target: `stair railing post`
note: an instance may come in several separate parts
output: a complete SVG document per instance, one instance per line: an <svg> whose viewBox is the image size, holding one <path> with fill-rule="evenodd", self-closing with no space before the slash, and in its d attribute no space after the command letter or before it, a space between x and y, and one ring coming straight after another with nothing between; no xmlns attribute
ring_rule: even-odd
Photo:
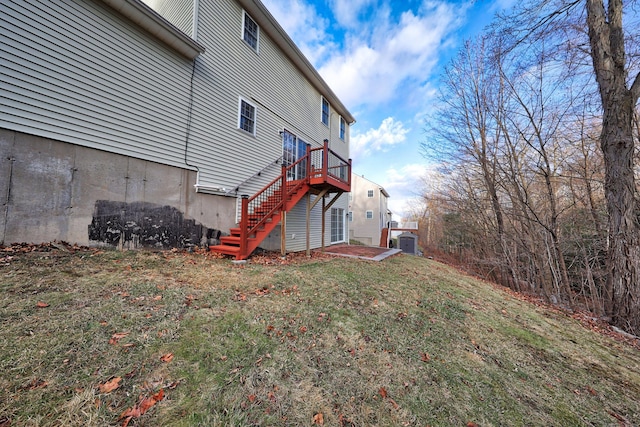
<svg viewBox="0 0 640 427"><path fill-rule="evenodd" d="M242 195L241 206L240 232L240 256L245 257L249 254L246 254L248 242L248 201L249 195Z"/></svg>
<svg viewBox="0 0 640 427"><path fill-rule="evenodd" d="M282 167L281 174L281 210L286 212L287 208L287 204L286 206L288 196L287 181L287 167L283 165Z"/></svg>
<svg viewBox="0 0 640 427"><path fill-rule="evenodd" d="M328 178L328 170L329 164L328 166L329 158L329 141L328 139L324 139L323 158L323 175L325 183Z"/></svg>
<svg viewBox="0 0 640 427"><path fill-rule="evenodd" d="M305 182L308 183L310 182L311 170L311 146L308 142L306 145L306 173Z"/></svg>
<svg viewBox="0 0 640 427"><path fill-rule="evenodd" d="M280 218L281 229L281 256L283 259L286 255L286 211L288 210L287 201L288 197L287 178L287 168L283 164L282 168L281 179L281 202L280 213L281 219Z"/></svg>

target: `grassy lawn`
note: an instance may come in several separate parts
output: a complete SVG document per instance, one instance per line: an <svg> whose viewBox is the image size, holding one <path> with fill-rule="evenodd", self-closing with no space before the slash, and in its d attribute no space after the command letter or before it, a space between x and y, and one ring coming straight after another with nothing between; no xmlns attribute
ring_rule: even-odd
<svg viewBox="0 0 640 427"><path fill-rule="evenodd" d="M287 263L265 257L241 266L202 254L168 252L68 251L60 250L24 252L5 250L0 253L0 426L314 426L640 426L640 349L592 330L563 312L528 302L429 259L400 255L378 262L323 256L295 257Z"/></svg>

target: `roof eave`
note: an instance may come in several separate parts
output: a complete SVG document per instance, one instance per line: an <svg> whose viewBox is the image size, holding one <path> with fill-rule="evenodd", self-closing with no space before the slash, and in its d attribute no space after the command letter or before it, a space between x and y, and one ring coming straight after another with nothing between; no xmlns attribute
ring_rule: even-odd
<svg viewBox="0 0 640 427"><path fill-rule="evenodd" d="M176 51L188 59L193 59L205 51L205 48L180 30L140 0L100 0L140 27L162 42Z"/></svg>

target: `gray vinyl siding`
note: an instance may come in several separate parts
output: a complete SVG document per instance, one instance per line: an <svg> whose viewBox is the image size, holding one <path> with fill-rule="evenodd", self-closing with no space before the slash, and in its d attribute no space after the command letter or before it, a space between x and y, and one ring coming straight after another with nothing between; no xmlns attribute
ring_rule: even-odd
<svg viewBox="0 0 640 427"><path fill-rule="evenodd" d="M184 166L185 132L187 124L191 63L123 20L109 8L93 1L59 0L55 1L13 0L1 2L0 9L0 127L175 166Z"/></svg>
<svg viewBox="0 0 640 427"><path fill-rule="evenodd" d="M33 0L12 0L1 4L0 39L1 64L0 71L0 127L180 167L197 168L199 184L232 190L281 156L282 144L279 132L286 128L314 146L320 146L325 138L331 139L331 148L347 159L349 146L338 138L339 115L331 108L330 129L320 121L321 96L261 27L259 54L242 41L242 7L234 0L200 1L198 41L207 48L204 54L196 58L190 131L187 137L192 64L97 1L63 0L48 2ZM176 3L159 3L165 18L187 31L193 0L183 0ZM257 105L256 136L238 130L238 104L240 96ZM278 174L280 169L273 167L243 185L237 194L253 194Z"/></svg>
<svg viewBox="0 0 640 427"><path fill-rule="evenodd" d="M287 214L286 235L287 239L286 243L287 251L296 252L306 250L306 220L307 198L305 197ZM321 210L322 212L321 201L314 208L311 213L310 220L310 248L318 248L321 244ZM316 196L311 195L311 202L313 202ZM291 237L295 234L295 238Z"/></svg>
<svg viewBox="0 0 640 427"><path fill-rule="evenodd" d="M275 44L269 36L260 28L259 54L241 39L243 10L237 2L231 1L200 2L198 41L206 47L207 52L198 58L195 86L194 110L189 149L189 160L199 168L199 184L232 189L281 156L282 146L280 131L287 129L314 146L320 146L326 137L338 141L336 127L334 139L329 130L320 120L320 94ZM237 129L239 96L257 105L256 137ZM252 194L277 175L280 170L274 168L245 184L238 193ZM337 126L337 114L331 116ZM346 147L345 143L340 141L338 148Z"/></svg>
<svg viewBox="0 0 640 427"><path fill-rule="evenodd" d="M303 198L287 215L286 236L286 243L287 251L297 252L306 250L306 219L307 199ZM321 248L322 240L322 202L319 202L312 211L310 217L310 248ZM329 209L325 216L325 236L324 240L325 246L331 245L331 209ZM345 215L348 211L348 194L343 194L337 202L332 205L332 208L343 208ZM348 241L348 231L345 226L344 235L344 240ZM311 202L312 204L317 196L311 195ZM295 234L296 238L291 237ZM345 216L345 224L347 220Z"/></svg>
<svg viewBox="0 0 640 427"><path fill-rule="evenodd" d="M193 28L193 12L194 0L157 0L155 3L150 0L141 0L146 4L151 7L164 18L184 33L195 39L194 35L192 34Z"/></svg>
<svg viewBox="0 0 640 427"><path fill-rule="evenodd" d="M280 173L280 168L273 162L282 155L281 130L286 129L314 147L320 146L325 138L329 138L331 149L348 159L348 143L339 139L339 116L331 104L329 128L321 122L321 94L261 27L258 53L242 40L243 9L236 0L199 1L198 41L207 51L190 62L98 0L1 0L0 5L0 127L65 142L197 171L199 185L227 188L233 196L235 187L244 183L237 193L252 195ZM287 216L287 250L304 250L306 246L306 200L302 200ZM192 32L192 0L160 1L158 12L188 35ZM256 136L238 129L238 108L240 96L257 106ZM321 245L321 203L311 214L311 248ZM330 244L330 216L327 212L325 243ZM333 206L347 210L346 196ZM248 179L262 169L261 176Z"/></svg>

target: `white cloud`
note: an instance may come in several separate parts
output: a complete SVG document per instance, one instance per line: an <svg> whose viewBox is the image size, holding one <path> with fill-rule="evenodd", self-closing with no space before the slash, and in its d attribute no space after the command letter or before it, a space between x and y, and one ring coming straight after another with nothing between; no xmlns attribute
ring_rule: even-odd
<svg viewBox="0 0 640 427"><path fill-rule="evenodd" d="M262 0L269 11L288 34L302 52L312 64L316 64L326 59L327 56L335 50L336 45L333 39L328 32L329 21L321 16L311 4L304 0Z"/></svg>
<svg viewBox="0 0 640 427"><path fill-rule="evenodd" d="M350 137L350 154L352 159L360 159L369 155L374 152L387 151L394 146L402 143L406 140L406 136L410 130L405 128L402 122L394 120L392 117L387 117L380 125L377 129L369 129L363 134L355 134Z"/></svg>
<svg viewBox="0 0 640 427"><path fill-rule="evenodd" d="M437 63L439 52L464 18L465 6L429 0L425 0L417 11L407 10L400 14L394 14L388 0L328 0L333 17L326 18L308 0L263 0L264 4L347 107L353 110L364 104L378 105L399 99L414 101L412 95L421 91ZM345 28L344 40L333 37L340 37Z"/></svg>
<svg viewBox="0 0 640 427"><path fill-rule="evenodd" d="M348 28L356 28L359 24L362 12L369 6L375 5L376 0L330 0L330 6L337 22L341 25Z"/></svg>
<svg viewBox="0 0 640 427"><path fill-rule="evenodd" d="M405 194L413 196L417 195L421 190L417 184L422 182L427 173L427 165L425 164L416 163L404 165L400 168L392 167L386 170L386 180L382 186L390 193L395 190Z"/></svg>
<svg viewBox="0 0 640 427"><path fill-rule="evenodd" d="M365 103L374 104L386 103L396 97L405 96L399 93L402 85L409 84L408 88L402 88L403 91L410 91L412 86L418 88L428 79L438 59L438 52L446 38L455 28L459 11L454 10L453 6L445 3L429 3L430 6L421 8L421 13L416 14L412 11L406 11L400 15L399 22L392 22L392 15L387 13L377 17L370 26L348 39L344 50L339 54L333 56L318 69L321 74L349 109ZM382 22L381 16L387 20Z"/></svg>
<svg viewBox="0 0 640 427"><path fill-rule="evenodd" d="M400 167L391 167L386 170L385 179L381 184L390 195L388 203L389 208L394 215L394 220L400 220L408 215L412 208L421 198L422 193L426 191L429 186L438 185L432 169L429 165L421 163L415 163L413 164L407 164Z"/></svg>

